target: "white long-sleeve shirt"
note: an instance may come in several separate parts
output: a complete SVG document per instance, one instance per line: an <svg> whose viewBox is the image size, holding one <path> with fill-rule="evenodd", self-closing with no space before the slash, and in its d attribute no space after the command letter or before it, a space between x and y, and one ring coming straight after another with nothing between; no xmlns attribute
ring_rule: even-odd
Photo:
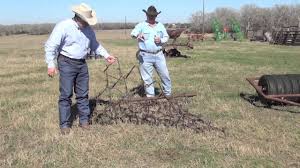
<svg viewBox="0 0 300 168"><path fill-rule="evenodd" d="M136 37L141 33L143 33L145 39L143 40L145 41L140 40L138 43L139 49L146 51L155 52L162 49L162 45L168 41L169 37L169 36L163 24L159 22L158 21L154 27L149 26L149 23L145 21L136 25L134 29L132 30L131 35L131 36ZM155 36L159 36L161 38L161 42L160 44L156 44L154 40Z"/></svg>
<svg viewBox="0 0 300 168"><path fill-rule="evenodd" d="M55 67L55 62L58 55L61 54L68 57L76 59L85 59L87 55L91 51L96 52L94 54L104 56L106 59L109 55L105 48L97 42L96 37L94 32L90 26L80 29L78 25L75 21L71 19L67 19L57 24L53 30L49 38L45 44L45 60L48 65L48 68L52 68Z"/></svg>

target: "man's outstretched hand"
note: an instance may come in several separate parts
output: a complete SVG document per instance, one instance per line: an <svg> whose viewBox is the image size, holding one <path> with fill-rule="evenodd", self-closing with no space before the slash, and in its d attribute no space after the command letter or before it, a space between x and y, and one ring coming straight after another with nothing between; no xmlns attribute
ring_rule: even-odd
<svg viewBox="0 0 300 168"><path fill-rule="evenodd" d="M141 34L137 34L139 35L136 37L138 41L145 41L145 38L143 33L139 33Z"/></svg>
<svg viewBox="0 0 300 168"><path fill-rule="evenodd" d="M116 58L115 57L111 55L112 56L107 57L106 60L109 64L113 64L116 60Z"/></svg>
<svg viewBox="0 0 300 168"><path fill-rule="evenodd" d="M54 78L55 74L59 73L57 72L59 71L55 68L48 68L48 76L52 78L53 76Z"/></svg>

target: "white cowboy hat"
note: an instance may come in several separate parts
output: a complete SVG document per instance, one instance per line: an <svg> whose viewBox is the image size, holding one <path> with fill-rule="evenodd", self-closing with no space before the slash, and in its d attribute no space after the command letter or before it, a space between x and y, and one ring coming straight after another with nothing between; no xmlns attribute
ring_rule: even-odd
<svg viewBox="0 0 300 168"><path fill-rule="evenodd" d="M90 25L95 25L97 22L96 12L90 7L86 4L84 3L79 4L81 5L76 5L72 7L72 11L76 14L82 19L88 23Z"/></svg>

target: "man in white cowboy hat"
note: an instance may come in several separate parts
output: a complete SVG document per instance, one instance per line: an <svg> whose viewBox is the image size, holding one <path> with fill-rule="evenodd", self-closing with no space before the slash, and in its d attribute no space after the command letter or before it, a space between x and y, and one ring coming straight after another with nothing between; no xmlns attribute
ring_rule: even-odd
<svg viewBox="0 0 300 168"><path fill-rule="evenodd" d="M136 25L134 29L132 30L131 35L132 37L137 39L138 41L139 52L138 57L140 65L140 70L141 76L144 82L145 93L147 97L154 97L155 95L153 80L152 78L153 74L153 69L155 68L157 72L161 79L163 88L163 93L167 96L171 96L171 81L167 67L165 58L163 52L163 44L167 42L169 38L167 31L162 23L156 22L156 16L162 12L158 12L154 6L150 6L147 10L143 10L146 14L147 20Z"/></svg>
<svg viewBox="0 0 300 168"><path fill-rule="evenodd" d="M56 25L45 45L45 60L48 65L48 74L51 78L57 73L56 62L57 59L57 65L59 72L59 86L60 94L58 103L59 105L59 116L61 132L62 134L66 134L70 132L71 122L71 109L73 90L75 91L79 116L79 123L82 128L87 129L89 128L89 118L90 112L88 96L89 88L89 79L88 68L85 59L87 55L92 51L99 55L104 56L107 62L111 64L115 62L115 57L110 55L97 41L95 34L90 25L95 25L97 22L96 12L87 5L82 3L83 4L77 5L72 7L72 10L76 15L71 19L64 20Z"/></svg>

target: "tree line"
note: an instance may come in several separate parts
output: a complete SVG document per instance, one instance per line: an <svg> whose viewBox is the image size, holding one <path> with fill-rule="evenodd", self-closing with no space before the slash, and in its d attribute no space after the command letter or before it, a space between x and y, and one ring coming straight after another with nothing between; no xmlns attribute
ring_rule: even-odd
<svg viewBox="0 0 300 168"><path fill-rule="evenodd" d="M0 25L0 36L4 36L20 34L39 35L47 34L51 33L55 25L56 24L51 23L47 23L45 24L25 24L5 25ZM96 30L105 30L124 29L132 29L137 24L135 23L100 23L102 24L97 24L92 27Z"/></svg>
<svg viewBox="0 0 300 168"><path fill-rule="evenodd" d="M256 31L260 30L265 31L269 31L271 32L283 28L283 27L296 26L300 27L300 4L294 5L275 5L269 8L264 8L251 4L242 6L239 10L237 10L230 8L217 8L213 12L204 14L204 22L205 32L212 32L212 28L211 24L214 19L218 19L223 27L230 27L230 19L236 19L240 24L241 28L243 32L247 32L249 30ZM195 32L202 32L203 21L202 20L202 10L192 14L190 18L191 30Z"/></svg>

